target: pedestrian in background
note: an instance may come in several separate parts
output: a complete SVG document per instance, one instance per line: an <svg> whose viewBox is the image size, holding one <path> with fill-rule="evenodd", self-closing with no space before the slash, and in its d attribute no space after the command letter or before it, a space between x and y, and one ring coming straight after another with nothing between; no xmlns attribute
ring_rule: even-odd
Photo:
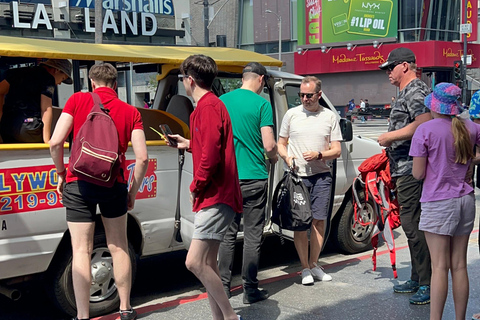
<svg viewBox="0 0 480 320"><path fill-rule="evenodd" d="M451 83L439 83L425 99L425 104L431 111L433 119L420 125L417 129L412 139L410 154L413 158L413 175L416 179L425 180L420 201L422 210L419 227L425 234L432 261L430 320L441 320L448 291L448 273L451 273L456 319L465 319L467 305L469 293L469 285L467 267L467 247L470 234L473 229L475 216L475 198L474 191L469 182L471 178L469 167L474 156L473 146L480 143L480 127L469 120L464 121L457 116L463 111L458 100L461 96L461 89Z"/></svg>
<svg viewBox="0 0 480 320"><path fill-rule="evenodd" d="M277 147L273 130L273 123L272 106L266 99L260 96L268 77L267 71L264 66L256 62L251 62L243 69L242 87L219 97L224 103L229 113L232 122L236 159L243 200L243 214L236 214L220 246L219 253L219 267L223 285L228 297L231 297L230 288L236 240L242 217L244 226L242 276L244 293L243 301L246 305L267 299L268 291L258 289L259 282L257 278L260 255L260 250L265 222L267 203L267 189L268 173L265 161L265 153L271 165L277 163Z"/></svg>
<svg viewBox="0 0 480 320"><path fill-rule="evenodd" d="M178 142L178 148L191 150L193 163L193 180L190 186L190 197L195 217L193 238L186 259L186 266L202 283L206 289L212 314L214 320L236 320L241 319L234 311L223 288L217 263L217 257L220 244L224 237L236 214L242 212L242 198L239 182L235 154L231 121L227 109L223 103L211 90L213 82L217 74L217 65L212 58L202 55L192 55L183 61L180 67L181 76L187 95L191 96L197 105L190 117L191 141L178 135L169 135Z"/></svg>
<svg viewBox="0 0 480 320"><path fill-rule="evenodd" d="M480 124L480 91L476 91L472 96L469 108L470 119L477 124ZM474 185L478 188L480 188L480 169L478 165L480 164L480 145L475 145L475 157L472 161L476 168ZM478 313L473 315L472 319L480 319L480 313ZM479 250L480 248L480 237L478 237Z"/></svg>
<svg viewBox="0 0 480 320"><path fill-rule="evenodd" d="M366 109L366 104L363 99L360 99L360 111L364 114L361 117L362 124L363 123L365 123L366 119L365 115Z"/></svg>
<svg viewBox="0 0 480 320"><path fill-rule="evenodd" d="M127 211L134 208L135 198L148 167L148 157L141 115L136 108L120 100L115 91L117 84L117 70L109 63L93 65L88 73L93 90L100 98L104 107L112 118L118 131L119 147L122 169L113 187L105 187L81 180L70 170L66 171L64 161L64 143L69 133L73 129L73 141L86 120L93 104L93 99L90 93L78 92L69 98L56 125L50 144L50 149L57 172L58 180L57 190L66 208L67 221L73 251L72 274L77 312L76 320L89 319L89 304L91 285L91 258L93 250L97 204L101 212L103 226L105 230L108 247L111 253L114 267L113 272L120 300L120 320L135 320L138 313L130 306L130 293L132 281L132 274L127 237ZM129 191L123 173L125 169L125 153L131 140L136 159L132 184Z"/></svg>
<svg viewBox="0 0 480 320"><path fill-rule="evenodd" d="M396 184L398 201L400 206L400 215L402 226L408 241L412 266L410 279L404 283L393 286L394 292L401 293L415 293L408 301L412 304L426 304L430 302L430 289L431 267L430 257L424 234L418 227L421 211L420 198L422 190L422 181L416 180L412 175L413 158L409 154L412 136L419 125L431 119L429 110L424 103L424 99L431 91L425 83L416 77L416 58L413 52L408 48L400 47L390 52L386 62L378 67L386 72L391 84L398 87L400 91L396 101L391 110L388 132L379 136L378 141L381 146L386 147L390 162L391 175Z"/></svg>
<svg viewBox="0 0 480 320"><path fill-rule="evenodd" d="M299 95L302 101L302 105L289 109L283 118L278 141L278 151L288 167L293 167L293 158L299 174L310 193L313 220L310 235L310 256L309 252L309 243L307 231L294 231L294 242L302 267L302 285L310 285L314 283L314 279L322 281L331 281L332 277L324 272L322 268L317 264L323 246L326 222L328 218L332 180L330 169L326 161L338 158L341 154L341 143L342 137L337 116L334 112L318 104L321 97L321 82L317 77L307 76L301 82Z"/></svg>

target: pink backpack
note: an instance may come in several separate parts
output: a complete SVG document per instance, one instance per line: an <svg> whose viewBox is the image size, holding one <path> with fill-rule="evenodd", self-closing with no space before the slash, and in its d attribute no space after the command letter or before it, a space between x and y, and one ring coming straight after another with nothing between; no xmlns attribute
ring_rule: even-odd
<svg viewBox="0 0 480 320"><path fill-rule="evenodd" d="M82 180L98 185L108 187L112 187L120 173L122 157L119 151L119 142L118 133L114 121L108 114L109 110L104 108L99 96L95 93L90 93L93 100L93 106L84 123L81 127L72 144L69 166L69 170L77 177Z"/></svg>

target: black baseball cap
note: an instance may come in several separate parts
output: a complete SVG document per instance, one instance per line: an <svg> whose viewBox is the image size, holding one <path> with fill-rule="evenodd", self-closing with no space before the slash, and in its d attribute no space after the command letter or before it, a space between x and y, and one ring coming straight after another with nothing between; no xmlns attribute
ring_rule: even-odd
<svg viewBox="0 0 480 320"><path fill-rule="evenodd" d="M244 68L242 74L245 73L252 72L264 77L266 79L268 76L266 68L261 64L257 62L249 62Z"/></svg>
<svg viewBox="0 0 480 320"><path fill-rule="evenodd" d="M391 65L395 63L408 62L408 63L415 62L416 62L416 58L415 55L412 50L409 49L404 47L400 47L391 51L389 55L388 56L387 61L385 62L379 66L380 69L385 70Z"/></svg>

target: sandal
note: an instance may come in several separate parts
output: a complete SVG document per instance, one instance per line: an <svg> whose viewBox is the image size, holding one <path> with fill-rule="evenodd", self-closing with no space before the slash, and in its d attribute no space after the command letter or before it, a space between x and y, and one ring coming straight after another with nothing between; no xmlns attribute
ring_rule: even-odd
<svg viewBox="0 0 480 320"><path fill-rule="evenodd" d="M480 313L477 313L472 316L472 320L480 320Z"/></svg>

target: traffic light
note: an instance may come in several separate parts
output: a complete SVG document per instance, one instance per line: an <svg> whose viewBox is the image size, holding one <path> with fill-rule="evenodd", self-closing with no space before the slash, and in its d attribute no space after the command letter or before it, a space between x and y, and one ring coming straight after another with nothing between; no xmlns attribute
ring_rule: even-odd
<svg viewBox="0 0 480 320"><path fill-rule="evenodd" d="M462 82L463 78L462 72L463 68L462 61L460 60L456 60L458 61L454 61L453 75L453 82L457 84L457 86L462 87L463 81Z"/></svg>

